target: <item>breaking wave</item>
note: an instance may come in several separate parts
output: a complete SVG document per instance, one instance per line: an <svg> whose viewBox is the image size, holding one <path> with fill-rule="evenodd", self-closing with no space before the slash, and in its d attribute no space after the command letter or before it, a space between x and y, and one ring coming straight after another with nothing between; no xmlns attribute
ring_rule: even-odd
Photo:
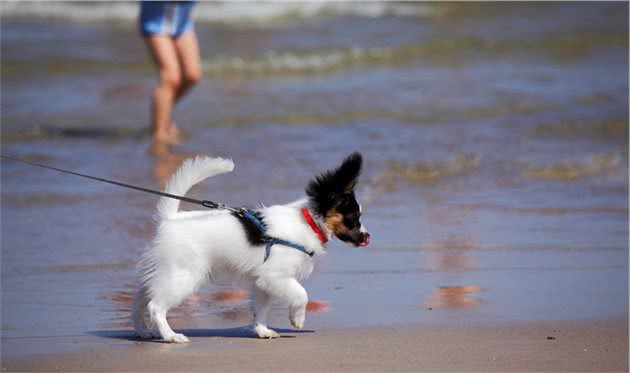
<svg viewBox="0 0 630 373"><path fill-rule="evenodd" d="M199 2L195 5L194 18L196 22L267 27L275 27L323 16L353 16L373 18L391 15L397 16L420 17L437 16L448 11L450 6L446 4L370 2L264 2L253 5L248 2ZM139 6L136 2L19 2L3 2L0 6L3 17L31 17L67 20L79 23L102 22L132 22L137 19Z"/></svg>
<svg viewBox="0 0 630 373"><path fill-rule="evenodd" d="M441 161L428 162L424 161L410 164L397 161L390 162L386 171L378 175L372 180L372 184L376 186L377 193L395 190L400 180L423 184L424 183L434 183L444 178L460 175L478 168L481 162L481 155L474 153L464 153L456 156L452 159L445 162Z"/></svg>
<svg viewBox="0 0 630 373"><path fill-rule="evenodd" d="M533 134L544 137L566 138L570 138L574 137L579 138L597 139L605 141L618 142L628 142L628 117L621 117L612 119L587 122L565 121L549 124L541 124L532 129Z"/></svg>
<svg viewBox="0 0 630 373"><path fill-rule="evenodd" d="M261 56L256 56L248 58L223 56L204 62L204 71L210 74L253 74L325 72L352 65L361 65L373 63L385 63L398 60L402 62L419 54L417 48L395 48L377 47L369 48L354 47L347 49L340 49L324 51L295 52L287 51L271 51Z"/></svg>
<svg viewBox="0 0 630 373"><path fill-rule="evenodd" d="M539 37L516 40L504 40L492 38L466 37L427 40L406 45L362 47L355 46L346 48L303 51L270 51L262 55L248 57L232 56L220 56L204 61L204 71L210 74L238 74L319 73L357 66L406 64L421 59L424 63L457 64L462 56L471 55L496 56L516 54L536 54L558 59L578 58L586 54L594 48L605 46L624 46L628 40L626 35L606 33L595 30L583 30L568 36ZM573 38L578 38L584 42L576 44Z"/></svg>
<svg viewBox="0 0 630 373"><path fill-rule="evenodd" d="M586 177L599 175L613 171L621 164L621 157L615 153L608 153L593 156L581 162L569 161L562 161L550 165L540 166L530 166L525 169L525 173L530 176L536 178L550 180L569 181Z"/></svg>

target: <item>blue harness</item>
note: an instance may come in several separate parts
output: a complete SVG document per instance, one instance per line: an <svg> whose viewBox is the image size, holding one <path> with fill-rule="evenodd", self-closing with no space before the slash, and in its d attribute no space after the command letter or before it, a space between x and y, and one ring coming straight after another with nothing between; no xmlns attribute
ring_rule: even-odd
<svg viewBox="0 0 630 373"><path fill-rule="evenodd" d="M285 240L273 237L271 237L266 234L267 228L266 224L263 221L260 212L254 210L248 209L243 209L241 212L243 217L255 225L261 232L263 236L263 240L265 243L265 253L264 262L266 262L270 255L272 246L275 245L281 245L293 248L306 254L312 257L314 254L314 252L308 251L304 246Z"/></svg>

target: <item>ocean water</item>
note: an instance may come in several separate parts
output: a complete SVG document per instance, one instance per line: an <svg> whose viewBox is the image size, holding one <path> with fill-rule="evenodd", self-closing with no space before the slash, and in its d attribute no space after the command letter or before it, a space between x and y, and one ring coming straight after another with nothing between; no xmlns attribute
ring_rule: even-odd
<svg viewBox="0 0 630 373"><path fill-rule="evenodd" d="M175 119L187 136L181 146L153 147L148 136L148 98L157 78L136 25L136 3L22 3L1 3L1 152L33 161L158 189L184 158L196 154L230 157L236 162L235 172L208 180L192 190L190 196L237 205L286 203L302 196L306 182L356 149L365 155L365 168L357 191L364 208L364 223L374 238L370 246L358 250L334 241L305 286L315 304L307 317L306 328L422 323L427 324L566 319L608 320L628 318L628 5L624 3L296 3L292 4L198 3L194 11L204 66L204 79L175 110ZM8 355L75 348L83 336L95 336L91 344L113 343L108 333L130 333L129 311L139 250L151 239L156 197L3 160L1 166L2 349ZM209 285L170 314L172 327L197 330L239 327L250 323L248 303L234 287ZM286 306L280 303L273 310L272 325L288 329Z"/></svg>

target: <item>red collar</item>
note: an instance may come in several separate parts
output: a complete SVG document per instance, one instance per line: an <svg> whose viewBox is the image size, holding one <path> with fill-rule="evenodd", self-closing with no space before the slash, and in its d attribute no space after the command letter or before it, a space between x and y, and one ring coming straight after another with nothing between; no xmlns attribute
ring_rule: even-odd
<svg viewBox="0 0 630 373"><path fill-rule="evenodd" d="M309 225L310 227L318 237L322 244L325 244L328 240L326 236L319 226L314 220L312 216L307 208L301 208L301 212L306 221Z"/></svg>

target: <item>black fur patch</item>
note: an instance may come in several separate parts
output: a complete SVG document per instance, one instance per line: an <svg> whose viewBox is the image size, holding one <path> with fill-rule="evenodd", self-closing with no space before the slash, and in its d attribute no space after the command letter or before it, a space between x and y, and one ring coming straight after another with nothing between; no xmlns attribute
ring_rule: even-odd
<svg viewBox="0 0 630 373"><path fill-rule="evenodd" d="M256 224L250 220L236 213L233 213L233 216L237 218L243 227L247 238L250 245L255 246L263 245L265 242L264 240L265 236L264 232L260 230ZM264 224L262 217L259 213L255 212L256 217Z"/></svg>
<svg viewBox="0 0 630 373"><path fill-rule="evenodd" d="M356 200L354 193L348 193L343 195L339 203L335 208L337 212L343 216L343 224L348 230L359 229L360 227L360 208L358 203Z"/></svg>
<svg viewBox="0 0 630 373"><path fill-rule="evenodd" d="M357 182L361 172L362 162L362 157L360 153L354 152L344 160L338 168L324 172L311 181L306 188L306 193L309 199L310 206L315 213L324 218L327 212L339 205L345 199L350 199L355 200L353 190Z"/></svg>

